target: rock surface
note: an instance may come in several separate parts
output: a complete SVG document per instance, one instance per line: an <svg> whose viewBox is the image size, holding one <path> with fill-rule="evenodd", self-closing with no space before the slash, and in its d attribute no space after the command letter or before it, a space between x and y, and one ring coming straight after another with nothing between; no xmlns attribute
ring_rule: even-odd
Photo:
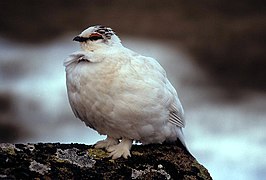
<svg viewBox="0 0 266 180"><path fill-rule="evenodd" d="M4 143L0 144L0 179L34 179L38 178L45 179L174 179L197 180L212 180L211 176L205 168L197 162L195 158L186 151L178 141L174 144L164 144L160 145L156 144L150 145L133 145L131 152L131 157L127 159L120 158L116 160L112 160L108 157L108 153L103 150L97 149L90 145L78 144L42 143L34 144L12 144Z"/></svg>

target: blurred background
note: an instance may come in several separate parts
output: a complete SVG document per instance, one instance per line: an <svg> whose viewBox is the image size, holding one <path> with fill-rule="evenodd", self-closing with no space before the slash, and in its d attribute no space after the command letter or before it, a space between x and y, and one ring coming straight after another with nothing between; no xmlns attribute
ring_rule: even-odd
<svg viewBox="0 0 266 180"><path fill-rule="evenodd" d="M60 142L65 143L74 142L92 144L99 140L104 138L75 118L68 103L65 85L65 73L62 61L71 53L79 49L79 45L71 40L88 26L101 24L112 27L120 37L124 46L144 55L156 58L166 70L169 78L177 90L186 113L187 125L185 129L186 141L191 152L209 171L212 177L219 180L228 179L261 179L266 176L266 135L265 131L266 123L266 82L265 78L266 66L266 55L265 51L266 35L266 7L264 1L257 1L201 0L197 1L187 0L146 1L140 0L133 1L119 0L92 0L88 1L80 0L73 1L69 0L61 1L10 0L0 2L0 142L22 143L31 142Z"/></svg>

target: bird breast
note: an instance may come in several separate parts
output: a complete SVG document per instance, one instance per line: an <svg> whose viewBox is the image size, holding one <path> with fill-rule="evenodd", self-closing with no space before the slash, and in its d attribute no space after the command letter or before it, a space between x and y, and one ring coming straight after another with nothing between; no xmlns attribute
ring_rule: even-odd
<svg viewBox="0 0 266 180"><path fill-rule="evenodd" d="M132 139L140 139L146 136L150 133L150 137L167 122L169 114L168 108L170 103L170 95L165 83L166 78L164 72L157 71L157 64L146 63L140 57L135 61L129 61L128 57L120 59L118 58L106 60L99 63L82 62L74 64L67 71L67 84L69 100L74 113L89 126L95 129L101 134L107 134L113 137L119 138L125 136Z"/></svg>

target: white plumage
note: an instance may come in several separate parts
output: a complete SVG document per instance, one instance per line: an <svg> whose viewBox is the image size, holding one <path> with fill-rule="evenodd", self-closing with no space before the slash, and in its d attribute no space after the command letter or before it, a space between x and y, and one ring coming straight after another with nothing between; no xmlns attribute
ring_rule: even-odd
<svg viewBox="0 0 266 180"><path fill-rule="evenodd" d="M66 68L66 81L69 101L75 116L84 121L86 125L94 129L102 135L107 135L107 139L96 143L95 148L104 148L110 152L110 156L114 159L121 157L127 158L130 154L130 150L133 140L137 140L145 144L152 143L161 143L165 141L175 141L178 137L185 146L182 131L184 124L183 109L176 92L174 88L169 81L164 70L158 62L152 58L140 55L122 46L119 39L111 29L103 26L93 26L85 30L78 36L73 39L80 42L82 50L72 54L65 60L64 64Z"/></svg>

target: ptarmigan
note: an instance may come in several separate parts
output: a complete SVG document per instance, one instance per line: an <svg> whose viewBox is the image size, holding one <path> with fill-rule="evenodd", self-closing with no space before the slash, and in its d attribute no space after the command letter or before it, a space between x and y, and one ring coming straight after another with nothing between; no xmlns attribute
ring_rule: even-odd
<svg viewBox="0 0 266 180"><path fill-rule="evenodd" d="M130 154L130 149L134 140L140 141L144 144L155 143L161 143L165 141L176 141L178 137L185 146L182 130L185 124L183 115L184 113L176 91L167 78L165 70L161 66L155 59L143 56L124 47L121 43L119 38L111 28L103 26L92 26L85 30L72 40L80 42L81 50L73 53L63 62L66 69L66 82L69 101L72 109L76 117L84 121L86 125L94 129L100 134L107 135L106 139L96 143L95 148L104 148L110 153L110 157L116 159L122 156L126 159Z"/></svg>

